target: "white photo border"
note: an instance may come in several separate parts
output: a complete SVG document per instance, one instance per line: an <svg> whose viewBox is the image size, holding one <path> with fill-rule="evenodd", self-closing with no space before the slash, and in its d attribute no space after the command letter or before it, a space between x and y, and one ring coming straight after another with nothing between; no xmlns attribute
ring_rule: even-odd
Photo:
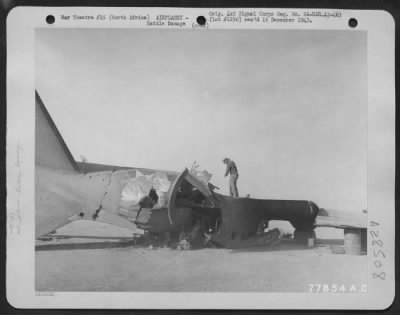
<svg viewBox="0 0 400 315"><path fill-rule="evenodd" d="M249 11L266 9L148 8L32 7L16 7L9 14L7 20L7 227L6 295L9 303L16 308L83 308L106 309L110 308L161 309L385 309L393 303L395 289L395 190L395 79L394 18L386 11L287 9L267 9L273 11L296 12L311 11L340 12L340 18L315 19L310 23L247 24L243 23L207 23L206 28L214 29L303 29L367 31L368 93L368 212L370 229L379 232L380 247L368 231L368 293L196 293L146 293L124 292L63 292L39 293L35 291L34 189L35 67L35 29L40 28L160 28L163 26L148 26L141 21L112 20L61 20L60 15L106 15L138 14L153 16L159 14L184 15L190 22L179 30L196 28L196 18L201 15L209 18L211 12L233 10ZM349 29L348 22L351 17L358 20L357 29ZM46 18L50 14L56 18L56 24L46 24ZM386 183L388 188L378 193L374 192L382 183Z"/></svg>

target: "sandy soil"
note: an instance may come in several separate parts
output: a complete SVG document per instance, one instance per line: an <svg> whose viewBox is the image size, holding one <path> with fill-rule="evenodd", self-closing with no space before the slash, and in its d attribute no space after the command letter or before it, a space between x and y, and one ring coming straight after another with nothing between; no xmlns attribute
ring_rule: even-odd
<svg viewBox="0 0 400 315"><path fill-rule="evenodd" d="M344 240L320 240L317 246L310 249L286 241L275 247L236 250L207 248L187 251L182 251L165 248L152 249L135 246L130 239L133 232L103 224L81 221L69 225L57 231L58 237L52 241L42 242L38 241L36 248L36 289L40 291L244 291L272 292L283 291L289 292L308 291L311 284L331 284L343 285L347 290L353 285L359 290L367 281L367 256L340 255L331 253L329 244L340 244Z"/></svg>

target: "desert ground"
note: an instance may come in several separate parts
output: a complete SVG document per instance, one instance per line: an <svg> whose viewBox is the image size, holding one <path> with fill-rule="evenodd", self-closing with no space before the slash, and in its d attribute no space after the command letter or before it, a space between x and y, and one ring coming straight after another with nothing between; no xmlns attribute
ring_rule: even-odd
<svg viewBox="0 0 400 315"><path fill-rule="evenodd" d="M317 242L313 249L290 241L284 241L273 247L259 247L236 250L211 248L203 248L183 251L169 248L143 247L134 244L131 231L100 223L88 221L77 221L57 230L55 238L49 241L36 241L36 291L145 291L174 292L184 291L241 292L308 292L313 284L337 285L348 291L352 288L360 291L367 284L367 257L332 253L331 245L343 245L343 230L320 228L316 230ZM289 233L291 227L283 223L280 227Z"/></svg>

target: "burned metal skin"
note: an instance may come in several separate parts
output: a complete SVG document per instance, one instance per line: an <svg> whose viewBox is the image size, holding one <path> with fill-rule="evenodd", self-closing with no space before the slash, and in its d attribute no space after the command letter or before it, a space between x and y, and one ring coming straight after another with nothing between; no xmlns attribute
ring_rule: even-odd
<svg viewBox="0 0 400 315"><path fill-rule="evenodd" d="M250 246L255 243L257 233L262 232L264 227L263 224L268 225L268 221L273 220L282 220L289 221L297 231L312 232L314 229L314 221L319 209L313 202L307 201L266 200L246 198L234 198L229 196L217 195L216 196L221 206L221 217L220 228L217 233L213 234L212 239L223 246L229 248L234 248Z"/></svg>
<svg viewBox="0 0 400 315"><path fill-rule="evenodd" d="M159 234L168 232L178 234L183 231L189 232L195 224L196 218L196 211L199 209L203 210L203 215L206 216L206 208L201 202L212 196L211 191L203 184L194 177L193 177L186 168L173 182L167 195L168 201L166 207L149 209L143 209L135 222L139 228L146 230L150 232ZM189 192L184 190L189 188ZM189 183L195 183L195 186ZM200 211L200 216L202 215Z"/></svg>
<svg viewBox="0 0 400 315"><path fill-rule="evenodd" d="M314 228L314 222L319 209L317 205L311 201L281 200L269 200L246 198L236 198L215 193L206 185L198 181L186 169L177 179L169 202L168 215L171 224L175 224L182 221L181 217L182 213L176 205L182 204L178 192L182 184L189 183L195 188L203 194L204 200L200 205L192 204L192 211L200 218L204 216L216 221L210 225L213 229L211 239L216 243L223 247L230 248L253 246L255 242L255 237L263 228L261 225L271 220L282 220L289 221L295 228L298 233L300 231L312 235Z"/></svg>
<svg viewBox="0 0 400 315"><path fill-rule="evenodd" d="M173 232L177 232L185 226L191 225L192 217L192 209L187 207L182 207L176 208L174 214L176 213L177 215L176 219L173 221L169 219L170 213L168 210L171 206L171 202L175 201L177 190L177 188L181 183L185 176L181 174L176 177L168 193L168 201L166 207L159 208L155 209L148 209L144 208L140 213L135 222L138 227L149 232L158 234L162 233Z"/></svg>

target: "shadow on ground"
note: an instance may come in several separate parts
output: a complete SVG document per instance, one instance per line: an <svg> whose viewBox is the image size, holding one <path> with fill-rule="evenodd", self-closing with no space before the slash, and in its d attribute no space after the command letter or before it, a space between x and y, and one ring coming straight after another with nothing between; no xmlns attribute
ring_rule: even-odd
<svg viewBox="0 0 400 315"><path fill-rule="evenodd" d="M242 248L232 249L231 253L254 252L274 252L278 251L299 250L312 250L314 247L309 247L303 244L294 242L293 240L282 240L279 244L272 246L264 246L254 247ZM333 245L342 246L344 245L344 241L339 239L317 239L315 247L326 247Z"/></svg>
<svg viewBox="0 0 400 315"><path fill-rule="evenodd" d="M48 244L43 241L35 246L36 251L68 250L97 249L128 248L130 247L135 248L146 248L148 245L139 244L137 240L133 240L132 237L123 237L83 236L73 235L75 236L65 235L58 235L53 238L48 240ZM302 250L313 249L306 246L306 245L297 243L292 240L281 240L281 242L272 246L264 246L241 248L232 249L229 253L256 252L271 252L293 250ZM340 246L344 246L344 241L339 239L317 239L315 247L322 246L320 247L333 245ZM54 243L54 241L64 241L67 240L76 240L75 242L65 243ZM206 247L199 247L195 246L190 250L200 250ZM96 241L82 242L81 239L91 239ZM76 242L79 239L79 242Z"/></svg>
<svg viewBox="0 0 400 315"><path fill-rule="evenodd" d="M35 246L35 250L38 251L66 250L98 249L119 248L136 247L140 247L135 240L132 240L132 238L124 237L126 238L116 237L99 237L77 236L68 236L60 235L53 239L49 240L50 244L39 244ZM77 239L86 239L105 240L103 241L82 242L68 243L54 243L54 239L56 240Z"/></svg>

